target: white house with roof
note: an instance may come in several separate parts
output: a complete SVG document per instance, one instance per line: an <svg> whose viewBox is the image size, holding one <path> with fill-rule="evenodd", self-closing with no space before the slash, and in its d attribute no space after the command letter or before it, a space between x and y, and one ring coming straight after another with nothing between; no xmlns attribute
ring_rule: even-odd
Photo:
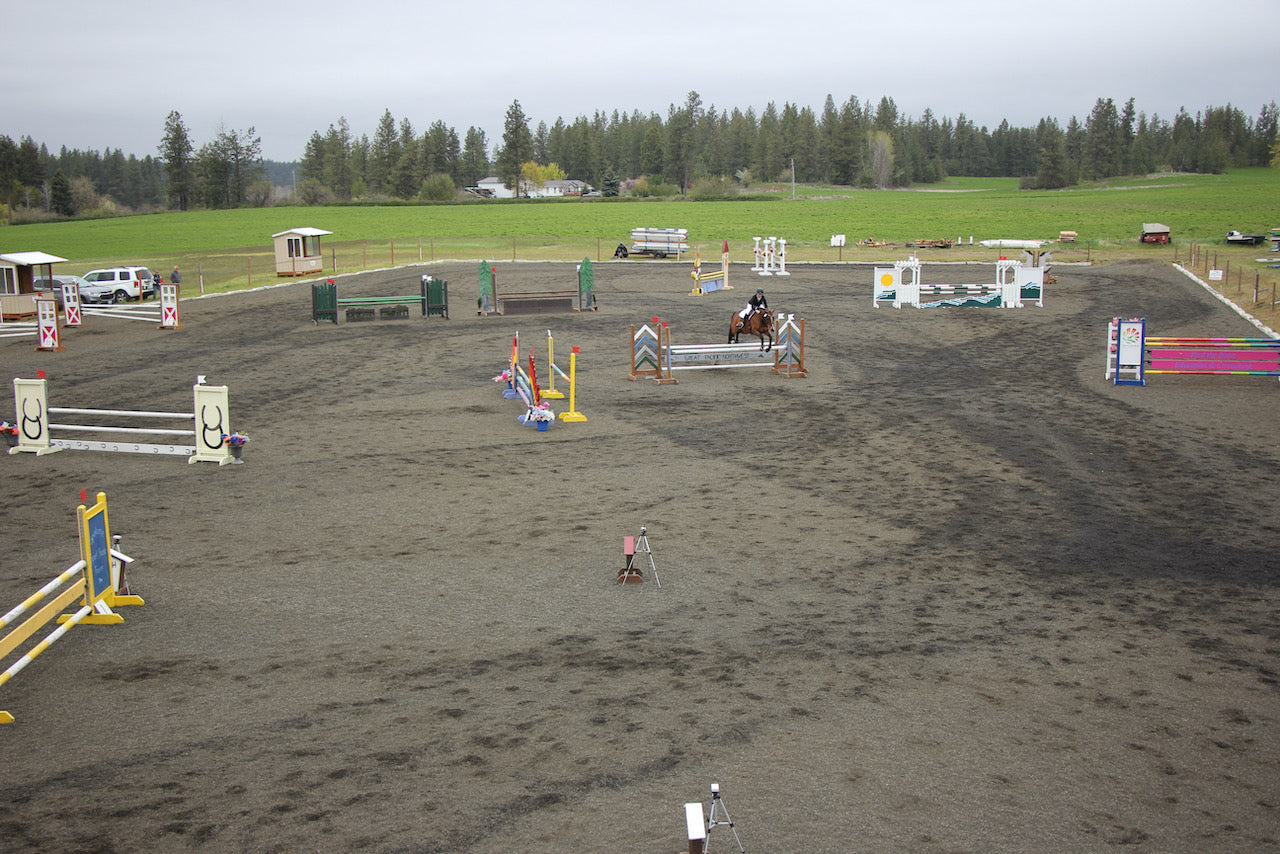
<svg viewBox="0 0 1280 854"><path fill-rule="evenodd" d="M586 182L575 179L547 181L541 188L529 187L522 194L530 198L540 198L582 195L591 188ZM491 176L480 180L476 185L477 194L490 198L515 198L515 192L504 184L502 178Z"/></svg>

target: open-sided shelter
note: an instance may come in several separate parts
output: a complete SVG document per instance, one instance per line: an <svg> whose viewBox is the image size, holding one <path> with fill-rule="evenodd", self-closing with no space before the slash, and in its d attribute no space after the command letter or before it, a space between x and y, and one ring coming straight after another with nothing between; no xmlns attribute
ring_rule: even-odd
<svg viewBox="0 0 1280 854"><path fill-rule="evenodd" d="M34 282L36 278L52 278L52 264L65 262L67 259L39 251L0 253L0 315L8 318L30 316L36 314Z"/></svg>

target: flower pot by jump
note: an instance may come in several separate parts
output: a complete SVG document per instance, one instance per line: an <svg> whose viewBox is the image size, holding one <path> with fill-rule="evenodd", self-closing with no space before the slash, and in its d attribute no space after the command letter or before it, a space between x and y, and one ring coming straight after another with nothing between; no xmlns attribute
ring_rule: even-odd
<svg viewBox="0 0 1280 854"><path fill-rule="evenodd" d="M540 432L545 432L549 429L550 423L549 421L536 421L536 429Z"/></svg>
<svg viewBox="0 0 1280 854"><path fill-rule="evenodd" d="M8 447L16 447L19 442L19 435L5 432L4 437Z"/></svg>
<svg viewBox="0 0 1280 854"><path fill-rule="evenodd" d="M237 444L233 444L229 446L229 450L233 458L240 461L243 451L243 445Z"/></svg>

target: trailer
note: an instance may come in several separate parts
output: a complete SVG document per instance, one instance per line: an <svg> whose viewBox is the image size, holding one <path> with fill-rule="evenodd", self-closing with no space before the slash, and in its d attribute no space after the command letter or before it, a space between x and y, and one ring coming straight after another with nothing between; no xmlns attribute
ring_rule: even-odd
<svg viewBox="0 0 1280 854"><path fill-rule="evenodd" d="M1171 229L1163 223L1143 223L1140 242L1151 244L1168 244L1171 240Z"/></svg>
<svg viewBox="0 0 1280 854"><path fill-rule="evenodd" d="M1266 241L1268 236L1261 234L1245 234L1233 229L1227 233L1225 240L1229 244L1256 246Z"/></svg>
<svg viewBox="0 0 1280 854"><path fill-rule="evenodd" d="M679 258L680 254L688 252L687 229L667 228L632 228L631 233L631 244L630 254L639 255L651 255L661 259L672 253Z"/></svg>

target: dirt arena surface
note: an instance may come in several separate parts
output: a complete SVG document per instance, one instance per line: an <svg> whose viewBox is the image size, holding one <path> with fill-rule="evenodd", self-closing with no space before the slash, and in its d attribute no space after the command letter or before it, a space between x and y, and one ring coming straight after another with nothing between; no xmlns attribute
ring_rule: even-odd
<svg viewBox="0 0 1280 854"><path fill-rule="evenodd" d="M746 852L918 852L1263 851L1280 849L1280 630L1275 597L1280 559L1280 387L1266 377L1152 377L1146 387L1113 387L1103 377L1107 318L1146 315L1153 335L1258 336L1254 328L1167 264L1058 267L1043 309L873 309L870 266L790 267L790 277L762 279L735 265L731 291L692 297L688 263L637 261L596 264L598 313L478 318L475 263L441 264L339 278L340 295L411 293L424 270L449 280L452 318L313 326L307 283L182 303L182 331L98 318L64 335L65 353L0 341L4 380L47 372L50 406L183 411L198 374L230 387L232 426L250 435L242 466L189 465L181 458L81 452L0 457L6 511L0 542L0 608L9 609L78 558L74 511L82 490L108 492L111 528L137 562L129 580L147 601L117 626L79 626L0 690L0 706L18 719L0 730L0 850L18 852L685 852L684 806L718 784ZM676 386L628 381L629 326L655 316L671 322L675 343L721 342L729 315L763 281L772 307L806 319L807 379L780 379L765 369L679 372ZM562 366L577 345L580 422L536 433L496 383L515 331L544 367L549 328ZM500 287L522 291L573 287L573 264L498 264ZM646 525L661 584L617 585L623 537ZM925 267L924 282L990 280L993 267ZM737 851L727 827L714 829L709 851Z"/></svg>

